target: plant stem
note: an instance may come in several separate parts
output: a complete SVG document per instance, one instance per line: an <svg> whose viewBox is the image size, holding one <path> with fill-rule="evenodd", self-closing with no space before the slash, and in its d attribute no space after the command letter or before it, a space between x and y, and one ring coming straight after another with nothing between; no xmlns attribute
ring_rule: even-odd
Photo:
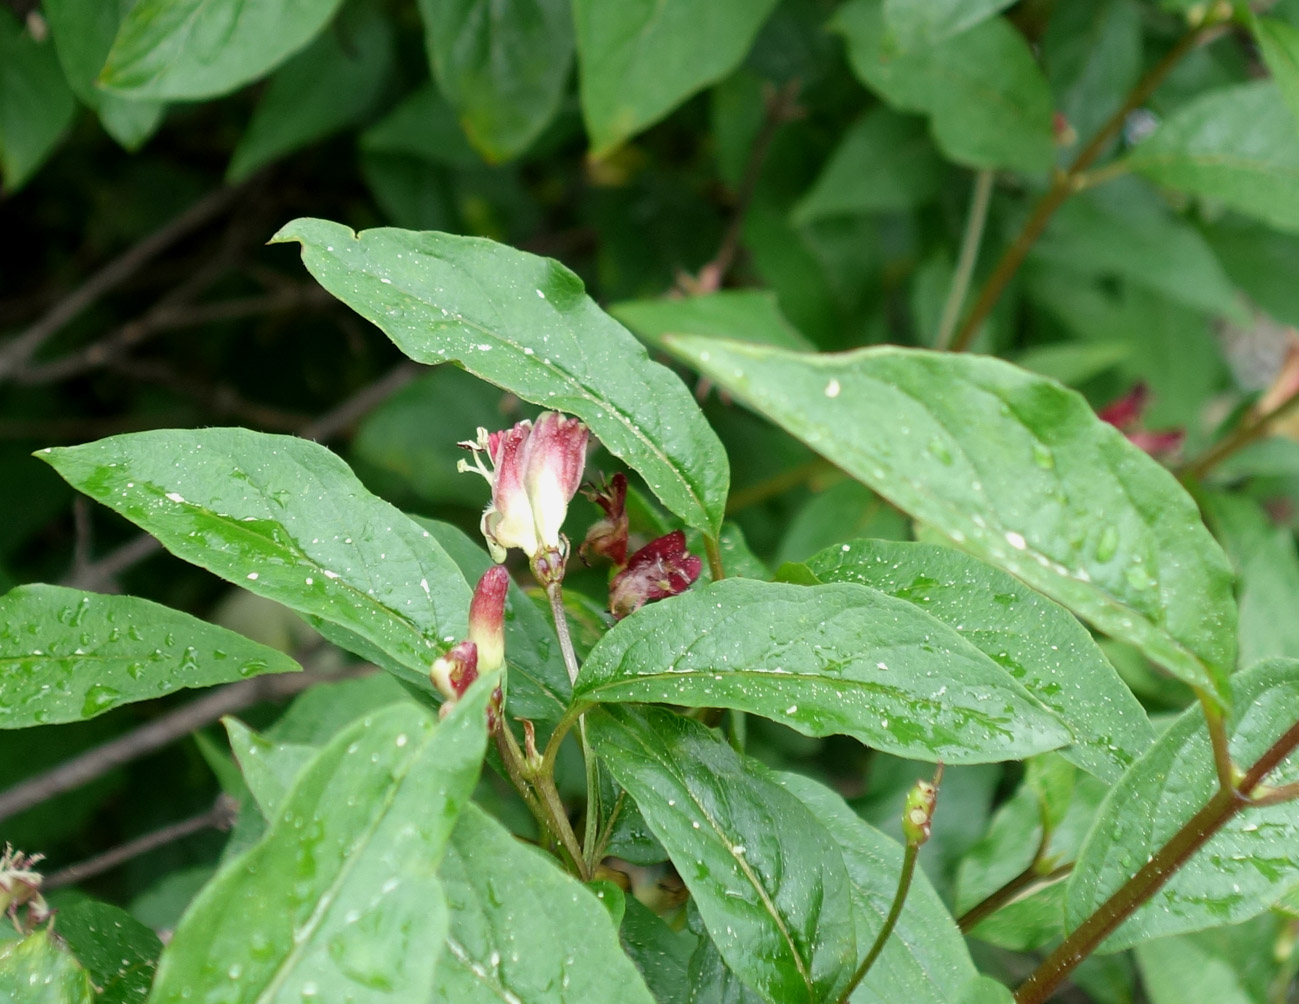
<svg viewBox="0 0 1299 1004"><path fill-rule="evenodd" d="M966 297L985 227L995 176L994 171L985 169L976 174L973 191L956 268L942 313L935 344L936 349L945 350L950 343Z"/></svg>
<svg viewBox="0 0 1299 1004"><path fill-rule="evenodd" d="M726 577L718 539L710 534L704 534L703 538L712 581L719 581Z"/></svg>
<svg viewBox="0 0 1299 1004"><path fill-rule="evenodd" d="M1273 408L1242 423L1205 453L1187 465L1178 475L1183 482L1191 479L1199 480L1220 463L1244 447L1264 437L1272 423L1293 411L1299 404L1299 391L1296 391Z"/></svg>
<svg viewBox="0 0 1299 1004"><path fill-rule="evenodd" d="M577 719L579 741L584 761L586 778L586 804L583 846L586 856L583 860L584 877L588 877L596 863L590 859L596 849L600 819L600 789L598 764L589 746L583 716ZM546 589L563 657L571 683L575 685L579 671L579 665L571 638L563 602L561 581L553 580L547 584ZM543 779L553 788L553 774L548 774Z"/></svg>
<svg viewBox="0 0 1299 1004"><path fill-rule="evenodd" d="M1121 105L1077 156L1067 170L1057 171L1051 185L1000 260L960 328L951 346L957 352L967 349L1054 213L1079 187L1080 177L1100 156L1112 140L1119 135L1128 116L1148 99L1178 63L1218 28L1220 22L1210 15L1198 26L1188 31L1166 55L1142 77Z"/></svg>
<svg viewBox="0 0 1299 1004"><path fill-rule="evenodd" d="M569 859L573 870L585 881L591 877L561 800L550 776L532 776L525 767L525 758L509 728L502 722L495 735L498 751L512 781L545 834L552 834L559 842Z"/></svg>
<svg viewBox="0 0 1299 1004"><path fill-rule="evenodd" d="M905 848L901 871L897 888L890 910L873 944L839 999L839 1004L847 1004L849 998L865 977L882 951L900 916L911 884L918 858L919 845L908 842Z"/></svg>
<svg viewBox="0 0 1299 1004"><path fill-rule="evenodd" d="M1250 804L1248 797L1265 777L1299 745L1299 722L1295 722L1251 767L1238 786L1218 789L1205 805L1165 843L1143 867L1085 920L1046 958L1015 994L1015 1004L1042 1004L1062 981L1134 912L1161 888L1226 822Z"/></svg>
<svg viewBox="0 0 1299 1004"><path fill-rule="evenodd" d="M1218 704L1206 693L1197 687L1196 692L1205 717L1212 748L1219 787L1223 790L1232 790L1236 782L1229 746L1229 740L1222 711Z"/></svg>
<svg viewBox="0 0 1299 1004"><path fill-rule="evenodd" d="M1071 873L1074 867L1072 862L1060 866L1044 874L1038 871L1038 862L1036 861L1000 888L989 895L961 916L957 922L959 930L963 933L968 933L985 919L1012 901L1024 890L1035 885L1045 886L1055 882Z"/></svg>

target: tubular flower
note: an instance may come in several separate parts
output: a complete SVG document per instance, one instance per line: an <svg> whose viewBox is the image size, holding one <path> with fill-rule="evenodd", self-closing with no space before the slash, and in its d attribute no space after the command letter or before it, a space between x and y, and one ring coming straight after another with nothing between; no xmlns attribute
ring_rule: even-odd
<svg viewBox="0 0 1299 1004"><path fill-rule="evenodd" d="M534 423L525 420L506 430L492 434L480 427L476 440L458 444L475 453L473 465L463 459L457 465L459 471L476 471L486 478L492 489L492 497L480 525L492 556L498 562L503 561L509 547L518 547L532 559L550 551L566 557L567 545L560 532L570 502L581 480L589 431L580 420L547 411ZM492 467L484 465L481 454L486 453Z"/></svg>
<svg viewBox="0 0 1299 1004"><path fill-rule="evenodd" d="M430 670L430 679L445 699L441 712L444 716L482 673L490 673L504 667L504 606L510 578L503 566L493 565L484 573L475 589L469 611L469 638L458 643L445 655L435 660ZM488 704L488 730L494 730L501 711L503 696L501 688L496 687Z"/></svg>
<svg viewBox="0 0 1299 1004"><path fill-rule="evenodd" d="M620 567L627 563L629 521L625 509L628 483L625 475L619 472L602 486L590 484L583 486L582 493L603 510L606 516L592 525L579 549L583 561L588 561L588 554L606 557L616 566Z"/></svg>
<svg viewBox="0 0 1299 1004"><path fill-rule="evenodd" d="M676 530L651 542L633 554L624 569L615 576L610 585L610 609L615 619L620 619L636 611L647 602L678 594L685 591L700 575L703 566L700 558L686 551L684 531Z"/></svg>

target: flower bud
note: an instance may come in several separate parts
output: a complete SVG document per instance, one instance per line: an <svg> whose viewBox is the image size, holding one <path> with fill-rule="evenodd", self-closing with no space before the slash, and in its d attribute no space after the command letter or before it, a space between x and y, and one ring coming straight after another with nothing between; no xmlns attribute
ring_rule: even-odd
<svg viewBox="0 0 1299 1004"><path fill-rule="evenodd" d="M477 658L477 646L471 641L463 641L456 644L446 655L436 658L430 670L430 677L434 685L446 700L444 710L460 698L478 677Z"/></svg>
<svg viewBox="0 0 1299 1004"><path fill-rule="evenodd" d="M42 855L25 855L6 844L3 852L0 856L0 912L9 916L21 931L17 918L18 910L26 906L28 919L31 924L41 924L53 914L40 891L44 878L33 868L43 859Z"/></svg>
<svg viewBox="0 0 1299 1004"><path fill-rule="evenodd" d="M620 619L636 611L647 602L678 594L685 591L701 575L702 560L686 551L684 531L677 530L653 541L633 554L624 569L610 583L610 609L616 619Z"/></svg>
<svg viewBox="0 0 1299 1004"><path fill-rule="evenodd" d="M904 836L908 845L919 846L923 844L929 839L933 814L935 809L938 791L938 783L941 777L942 765L940 764L934 781L918 780L906 796L902 816L902 827Z"/></svg>
<svg viewBox="0 0 1299 1004"><path fill-rule="evenodd" d="M481 577L475 589L469 611L469 640L477 648L477 672L490 673L505 665L504 607L511 577L502 565L493 565Z"/></svg>

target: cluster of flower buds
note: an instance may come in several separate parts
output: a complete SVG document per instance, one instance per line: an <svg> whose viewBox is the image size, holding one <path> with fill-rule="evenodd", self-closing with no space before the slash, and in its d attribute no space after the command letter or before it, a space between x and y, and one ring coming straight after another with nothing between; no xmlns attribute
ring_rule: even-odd
<svg viewBox="0 0 1299 1004"><path fill-rule="evenodd" d="M469 638L461 641L433 663L430 672L431 681L445 699L441 712L443 717L481 674L494 672L504 666L504 606L510 579L507 570L501 565L493 565L481 578L475 589L469 612ZM488 704L488 728L493 732L499 720L503 696L501 688L496 687Z"/></svg>
<svg viewBox="0 0 1299 1004"><path fill-rule="evenodd" d="M458 444L474 452L474 462L459 461L458 470L482 473L492 488L491 501L482 518L481 528L494 561L503 562L510 547L517 547L527 554L542 586L561 579L568 552L568 542L561 532L568 505L581 482L589 431L580 420L547 411L534 422L523 420L509 429L492 433L480 427L476 440ZM485 453L491 467L482 462Z"/></svg>
<svg viewBox="0 0 1299 1004"><path fill-rule="evenodd" d="M19 910L26 907L28 924L35 926L42 923L52 915L52 911L41 894L42 876L33 868L43 859L42 855L25 855L6 844L3 852L0 856L0 911L8 915L20 933L24 930L18 919Z"/></svg>
<svg viewBox="0 0 1299 1004"><path fill-rule="evenodd" d="M628 484L624 475L617 474L602 486L587 485L583 492L604 511L605 517L592 526L580 550L584 560L590 553L607 557L617 570L610 584L610 609L615 619L622 619L648 602L685 592L703 571L700 558L687 552L684 532L678 530L657 538L627 557L629 524L625 509Z"/></svg>
<svg viewBox="0 0 1299 1004"><path fill-rule="evenodd" d="M1142 418L1149 401L1149 391L1144 383L1138 383L1128 394L1099 411L1098 415L1104 421L1116 427L1135 445L1157 459L1167 458L1179 449L1185 437L1185 430L1150 431L1143 426Z"/></svg>
<svg viewBox="0 0 1299 1004"><path fill-rule="evenodd" d="M902 817L903 834L908 845L918 847L930 838L932 819L936 805L938 789L943 769L941 763L933 781L918 780L906 796Z"/></svg>

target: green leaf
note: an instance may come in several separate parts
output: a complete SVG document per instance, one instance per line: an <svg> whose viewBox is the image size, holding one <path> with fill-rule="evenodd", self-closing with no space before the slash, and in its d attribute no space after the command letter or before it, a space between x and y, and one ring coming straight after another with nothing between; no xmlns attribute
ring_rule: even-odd
<svg viewBox="0 0 1299 1004"><path fill-rule="evenodd" d="M673 299L663 297L617 303L609 307L609 313L656 349L665 349L663 335L670 333L735 339L793 349L811 349L813 345L789 321L780 310L775 294L768 290L724 290L705 295Z"/></svg>
<svg viewBox="0 0 1299 1004"><path fill-rule="evenodd" d="M690 997L689 963L698 940L688 931L676 931L629 893L625 898L625 908L620 930L620 939L623 947L641 974L656 1001L689 1001Z"/></svg>
<svg viewBox="0 0 1299 1004"><path fill-rule="evenodd" d="M1278 941L1279 917L1261 917L1244 925L1216 929L1210 932L1161 939L1137 946L1136 955L1144 987L1152 1004L1185 1004L1192 1001L1211 1001L1215 1004L1251 1004L1277 998L1273 984L1277 967L1269 952L1260 950Z"/></svg>
<svg viewBox="0 0 1299 1004"><path fill-rule="evenodd" d="M134 597L101 595L59 586L37 584L18 587L0 598L0 728L18 728L88 719L125 703L152 699L182 688L211 686L261 674L296 671L300 668L291 657L232 632L155 603Z"/></svg>
<svg viewBox="0 0 1299 1004"><path fill-rule="evenodd" d="M611 707L587 716L589 739L608 770L637 803L650 827L668 850L719 952L732 970L773 1004L834 1001L856 966L856 945L847 873L837 844L811 811L704 726L662 709Z"/></svg>
<svg viewBox="0 0 1299 1004"><path fill-rule="evenodd" d="M83 446L42 450L37 454L75 486L155 535L169 551L251 591L334 626L330 639L360 639L366 658L387 656L382 665L428 691L429 662L466 631L470 589L453 562L428 533L391 505L369 494L342 461L326 448L304 440L237 429L157 431L113 437Z"/></svg>
<svg viewBox="0 0 1299 1004"><path fill-rule="evenodd" d="M1205 498L1206 511L1239 575L1240 626L1239 631L1240 661L1248 666L1264 658L1278 656L1299 657L1299 621L1293 615L1295 598L1299 596L1299 556L1292 531L1287 527L1276 525L1256 502L1241 496L1210 495Z"/></svg>
<svg viewBox="0 0 1299 1004"><path fill-rule="evenodd" d="M1225 697L1225 678L1234 664L1235 609L1226 557L1200 521L1196 505L1168 472L1095 415L1079 395L996 359L884 347L821 357L685 338L675 340L676 350L722 386L904 510L940 532L977 557L1011 573L1110 634L1132 644L1185 681Z"/></svg>
<svg viewBox="0 0 1299 1004"><path fill-rule="evenodd" d="M428 58L439 86L456 113L472 145L490 162L509 160L528 149L557 113L568 78L574 44L572 22L568 0L419 0Z"/></svg>
<svg viewBox="0 0 1299 1004"><path fill-rule="evenodd" d="M165 106L158 102L128 100L105 92L95 87L95 80L104 64L123 17L134 0L47 0L42 4L66 80L80 101L97 112L106 131L128 150L134 150L155 131L161 121Z"/></svg>
<svg viewBox="0 0 1299 1004"><path fill-rule="evenodd" d="M510 580L505 609L505 651L508 668L506 676L508 713L511 717L531 719L538 727L538 736L543 740L566 711L570 702L572 687L551 621L516 582ZM469 583L477 583L485 571L494 564L482 545L452 525L430 520L417 519L455 562Z"/></svg>
<svg viewBox="0 0 1299 1004"><path fill-rule="evenodd" d="M1071 930L1109 897L1212 797L1217 786L1213 757L1201 709L1194 706L1183 713L1110 792L1097 815L1068 886L1066 918ZM1230 819L1178 872L1102 944L1102 951L1117 951L1154 938L1240 922L1262 912L1299 882L1299 862L1292 851L1299 842L1299 803L1291 802L1263 808L1245 808ZM1248 767L1294 723L1299 697L1299 660L1271 659L1239 672L1232 680L1234 710L1227 724L1233 761ZM1266 780L1274 786L1299 780L1299 765L1287 761Z"/></svg>
<svg viewBox="0 0 1299 1004"><path fill-rule="evenodd" d="M903 50L936 43L967 30L995 15L1015 0L884 0L884 18L890 40Z"/></svg>
<svg viewBox="0 0 1299 1004"><path fill-rule="evenodd" d="M903 211L916 208L930 201L938 194L945 172L944 164L935 149L922 119L897 114L884 107L876 107L847 129L811 188L793 208L793 222L802 225L824 218L873 212Z"/></svg>
<svg viewBox="0 0 1299 1004"><path fill-rule="evenodd" d="M1093 641L1090 634L1072 615L1010 575L951 548L918 543L860 540L828 548L808 559L805 565L822 582L857 582L909 602L950 627L1003 668L1056 716L1072 734L1072 743L1060 752L1064 758L1112 784L1155 739L1144 710Z"/></svg>
<svg viewBox="0 0 1299 1004"><path fill-rule="evenodd" d="M382 228L356 234L338 223L304 218L288 223L271 242L300 241L306 266L323 286L388 334L402 351L418 361L433 364L451 361L529 401L582 418L606 448L638 471L663 503L690 525L716 535L721 524L730 473L723 448L682 381L668 369L649 360L645 348L586 295L580 279L561 264L483 239ZM453 425L445 431L449 439L464 439L468 432Z"/></svg>
<svg viewBox="0 0 1299 1004"><path fill-rule="evenodd" d="M859 1003L907 1001L911 1004L948 1004L958 999L977 975L963 938L950 914L922 871L916 870L899 922L852 1000ZM839 845L848 874L859 944L864 953L884 923L894 898L903 855L902 846L859 818L839 795L819 783L794 773L774 774L777 781L806 805Z"/></svg>
<svg viewBox="0 0 1299 1004"><path fill-rule="evenodd" d="M1142 19L1144 11L1138 0L1092 0L1092 2L1060 4L1052 8L1041 46L1041 56L1059 111L1083 142L1095 135L1107 119L1116 112L1139 78L1142 68Z"/></svg>
<svg viewBox="0 0 1299 1004"><path fill-rule="evenodd" d="M133 98L191 100L221 96L267 73L310 42L330 21L342 0L283 0L277 3L246 3L242 0L138 0L125 17L97 82L106 89Z"/></svg>
<svg viewBox="0 0 1299 1004"><path fill-rule="evenodd" d="M1071 198L1053 217L1047 231L1034 247L1031 258L1053 263L1072 272L1124 278L1180 303L1240 322L1248 319L1236 290L1205 239L1194 228L1166 212L1147 197L1149 190L1126 193L1133 197L1114 199L1114 189Z"/></svg>
<svg viewBox="0 0 1299 1004"><path fill-rule="evenodd" d="M999 666L955 632L914 605L858 584L806 586L729 578L654 605L617 624L591 651L580 671L574 697L581 702L652 702L734 708L760 714L812 736L847 734L870 746L901 756L952 763L974 763L1014 759L1057 747L1068 740L1068 733Z"/></svg>
<svg viewBox="0 0 1299 1004"><path fill-rule="evenodd" d="M605 156L629 138L664 117L689 96L727 76L742 61L764 21L776 5L776 0L714 0L702 5L689 0L622 0L616 4L598 0L574 0L573 9L580 69L580 97L593 157Z"/></svg>
<svg viewBox="0 0 1299 1004"><path fill-rule="evenodd" d="M246 785L263 817L269 820L275 816L283 799L302 770L320 750L318 746L308 744L276 742L253 731L237 719L225 717L224 721L231 749L237 760Z"/></svg>
<svg viewBox="0 0 1299 1004"><path fill-rule="evenodd" d="M337 24L279 69L272 77L235 149L227 173L227 181L239 182L267 163L333 134L362 119L377 101L387 80L393 56L393 32L389 19L367 5L344 12Z"/></svg>
<svg viewBox="0 0 1299 1004"><path fill-rule="evenodd" d="M1131 169L1159 184L1200 196L1260 219L1278 229L1299 233L1299 129L1275 82L1259 81L1213 90L1186 103L1151 136L1139 144L1126 159Z"/></svg>
<svg viewBox="0 0 1299 1004"><path fill-rule="evenodd" d="M1014 1004L1014 996L1008 988L990 977L979 975L969 984L960 1000L960 1004Z"/></svg>
<svg viewBox="0 0 1299 1004"><path fill-rule="evenodd" d="M96 998L89 974L79 966L73 956L54 941L47 927L18 940L0 943L0 1000L20 1004L94 1004Z"/></svg>
<svg viewBox="0 0 1299 1004"><path fill-rule="evenodd" d="M953 161L975 168L1006 168L1033 173L1047 169L1054 160L1051 92L1024 38L1002 18L995 18L937 44L901 54L889 51L885 45L884 0L852 0L836 11L830 27L845 36L849 59L857 78L896 108L928 115L936 143Z"/></svg>
<svg viewBox="0 0 1299 1004"><path fill-rule="evenodd" d="M1266 65L1292 115L1299 119L1299 28L1277 18L1252 18L1252 27ZM1299 124L1292 123L1298 131Z"/></svg>
<svg viewBox="0 0 1299 1004"><path fill-rule="evenodd" d="M8 9L0 11L0 179L6 192L13 192L23 186L50 155L71 123L75 109L75 100L65 81L51 41L38 42L27 33Z"/></svg>
<svg viewBox="0 0 1299 1004"><path fill-rule="evenodd" d="M459 818L439 872L452 919L431 999L436 1004L473 1004L616 1001L631 1004L653 1004L653 999L632 963L622 951L612 919L591 891L559 869L553 859L523 844L485 812L470 803Z"/></svg>
<svg viewBox="0 0 1299 1004"><path fill-rule="evenodd" d="M454 112L431 81L405 97L391 112L360 136L360 146L364 151L413 155L432 164L474 169L481 166L482 160L469 145Z"/></svg>
<svg viewBox="0 0 1299 1004"><path fill-rule="evenodd" d="M150 1004L168 1004L202 996L234 979L242 999L294 1003L320 993L358 1003L430 999L438 953L429 947L440 943L447 930L445 899L435 872L452 829L477 780L486 744L485 702L496 679L483 678L439 725L413 703L394 706L360 720L323 749L301 774L262 842L221 870L191 906L161 958Z"/></svg>
<svg viewBox="0 0 1299 1004"><path fill-rule="evenodd" d="M150 989L162 943L152 930L124 911L107 903L85 900L59 910L57 924L58 934L91 977L97 990L96 1004L143 1004Z"/></svg>

